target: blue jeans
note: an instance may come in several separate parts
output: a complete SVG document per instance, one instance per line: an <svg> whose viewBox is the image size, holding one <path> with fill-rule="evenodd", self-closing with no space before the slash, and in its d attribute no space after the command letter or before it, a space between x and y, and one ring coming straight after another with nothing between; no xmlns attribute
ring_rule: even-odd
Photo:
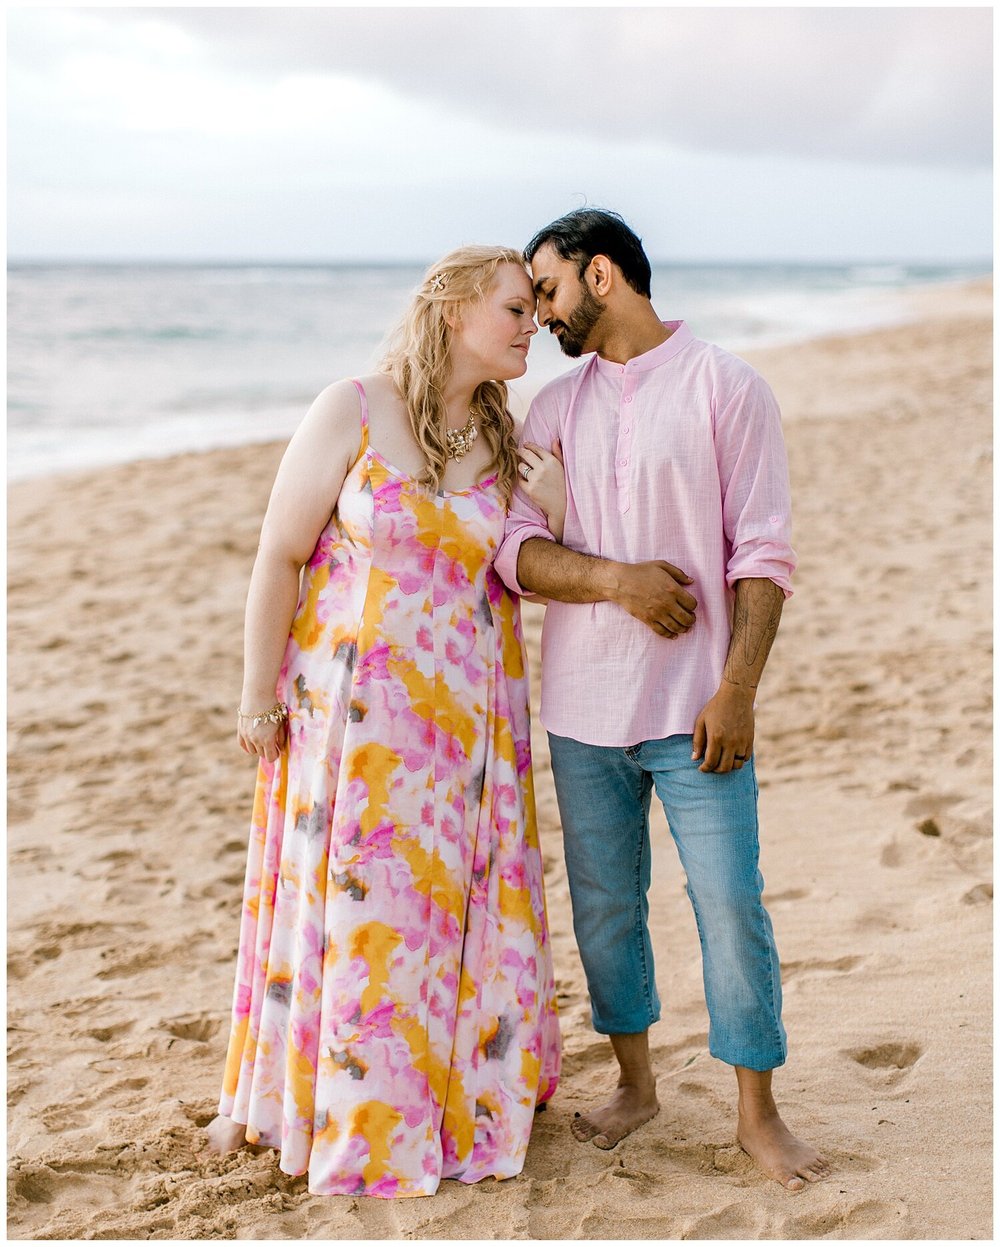
<svg viewBox="0 0 1000 1247"><path fill-rule="evenodd" d="M625 748L588 745L549 733L550 752L562 824L575 933L587 978L595 1030L605 1034L640 1034L661 1016L647 921L651 868L648 814L653 786L661 800L685 873L701 944L711 1055L727 1063L763 1072L784 1063L787 1048L781 1017L780 969L771 923L761 901L763 882L758 866L757 786L752 759L740 770L723 774L703 773L691 758L692 736L678 735Z"/></svg>

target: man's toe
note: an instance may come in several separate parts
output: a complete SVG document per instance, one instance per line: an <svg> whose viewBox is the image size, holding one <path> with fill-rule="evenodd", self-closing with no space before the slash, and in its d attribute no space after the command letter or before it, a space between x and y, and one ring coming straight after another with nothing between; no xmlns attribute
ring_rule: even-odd
<svg viewBox="0 0 1000 1247"><path fill-rule="evenodd" d="M579 1141L590 1141L598 1132L598 1128L585 1117L581 1117L571 1122L571 1130L575 1138Z"/></svg>
<svg viewBox="0 0 1000 1247"><path fill-rule="evenodd" d="M798 1174L788 1174L782 1179L782 1183L785 1188L792 1192L799 1192L805 1188L805 1181Z"/></svg>
<svg viewBox="0 0 1000 1247"><path fill-rule="evenodd" d="M593 1141L594 1145L603 1150L611 1150L620 1142L623 1134L604 1131L594 1136Z"/></svg>

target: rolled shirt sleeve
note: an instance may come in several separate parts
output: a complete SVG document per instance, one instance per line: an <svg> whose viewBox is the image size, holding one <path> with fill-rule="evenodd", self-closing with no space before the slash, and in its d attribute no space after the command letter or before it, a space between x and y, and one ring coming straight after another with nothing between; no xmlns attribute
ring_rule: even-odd
<svg viewBox="0 0 1000 1247"><path fill-rule="evenodd" d="M729 550L725 579L731 589L740 579L767 578L779 586L787 599L792 594L791 579L797 560L791 544L790 492L787 459L778 405L771 388L755 372L715 414L715 440L723 502L723 527Z"/></svg>
<svg viewBox="0 0 1000 1247"><path fill-rule="evenodd" d="M556 541L548 526L546 517L518 488L514 491L508 511L503 540L494 559L494 568L508 588L519 595L541 601L545 600L525 590L517 580L517 563L522 544L531 537L538 537L551 541ZM541 393L532 402L522 430L519 445L531 442L550 450L552 441L559 435L556 413L550 409Z"/></svg>

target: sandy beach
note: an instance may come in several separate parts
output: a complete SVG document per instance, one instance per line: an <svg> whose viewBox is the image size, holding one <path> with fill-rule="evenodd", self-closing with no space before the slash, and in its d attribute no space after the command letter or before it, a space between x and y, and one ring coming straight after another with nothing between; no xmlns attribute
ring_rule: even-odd
<svg viewBox="0 0 1000 1247"><path fill-rule="evenodd" d="M799 570L762 686L757 725L763 875L783 965L789 1060L774 1081L790 1127L820 1146L836 1167L832 1179L793 1196L761 1176L735 1144L733 1072L708 1055L697 933L661 811L654 818L653 933L664 1016L651 1033L663 1111L611 1153L572 1140L568 1123L608 1089L615 1075L607 1043L591 1031L586 989L572 934L559 824L543 730L534 718L536 781L565 1052L561 1089L537 1123L522 1176L469 1188L448 1181L434 1198L391 1201L309 1196L305 1179L282 1176L272 1150L210 1156L201 1129L214 1115L226 1042L254 766L233 744L246 587L280 444L201 453L19 483L9 491L9 1237L20 1239L813 1239L987 1239L991 1237L991 285L987 282L920 294L917 323L747 354L774 387L782 407L791 466ZM524 605L536 695L542 607Z"/></svg>

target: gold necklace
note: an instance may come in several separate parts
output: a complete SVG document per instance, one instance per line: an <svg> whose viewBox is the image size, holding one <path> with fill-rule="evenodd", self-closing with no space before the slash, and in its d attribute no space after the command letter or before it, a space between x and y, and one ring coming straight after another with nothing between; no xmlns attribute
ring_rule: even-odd
<svg viewBox="0 0 1000 1247"><path fill-rule="evenodd" d="M459 430L446 429L447 448L446 452L447 458L458 460L469 452L478 435L472 411L470 410L469 418L466 424Z"/></svg>

